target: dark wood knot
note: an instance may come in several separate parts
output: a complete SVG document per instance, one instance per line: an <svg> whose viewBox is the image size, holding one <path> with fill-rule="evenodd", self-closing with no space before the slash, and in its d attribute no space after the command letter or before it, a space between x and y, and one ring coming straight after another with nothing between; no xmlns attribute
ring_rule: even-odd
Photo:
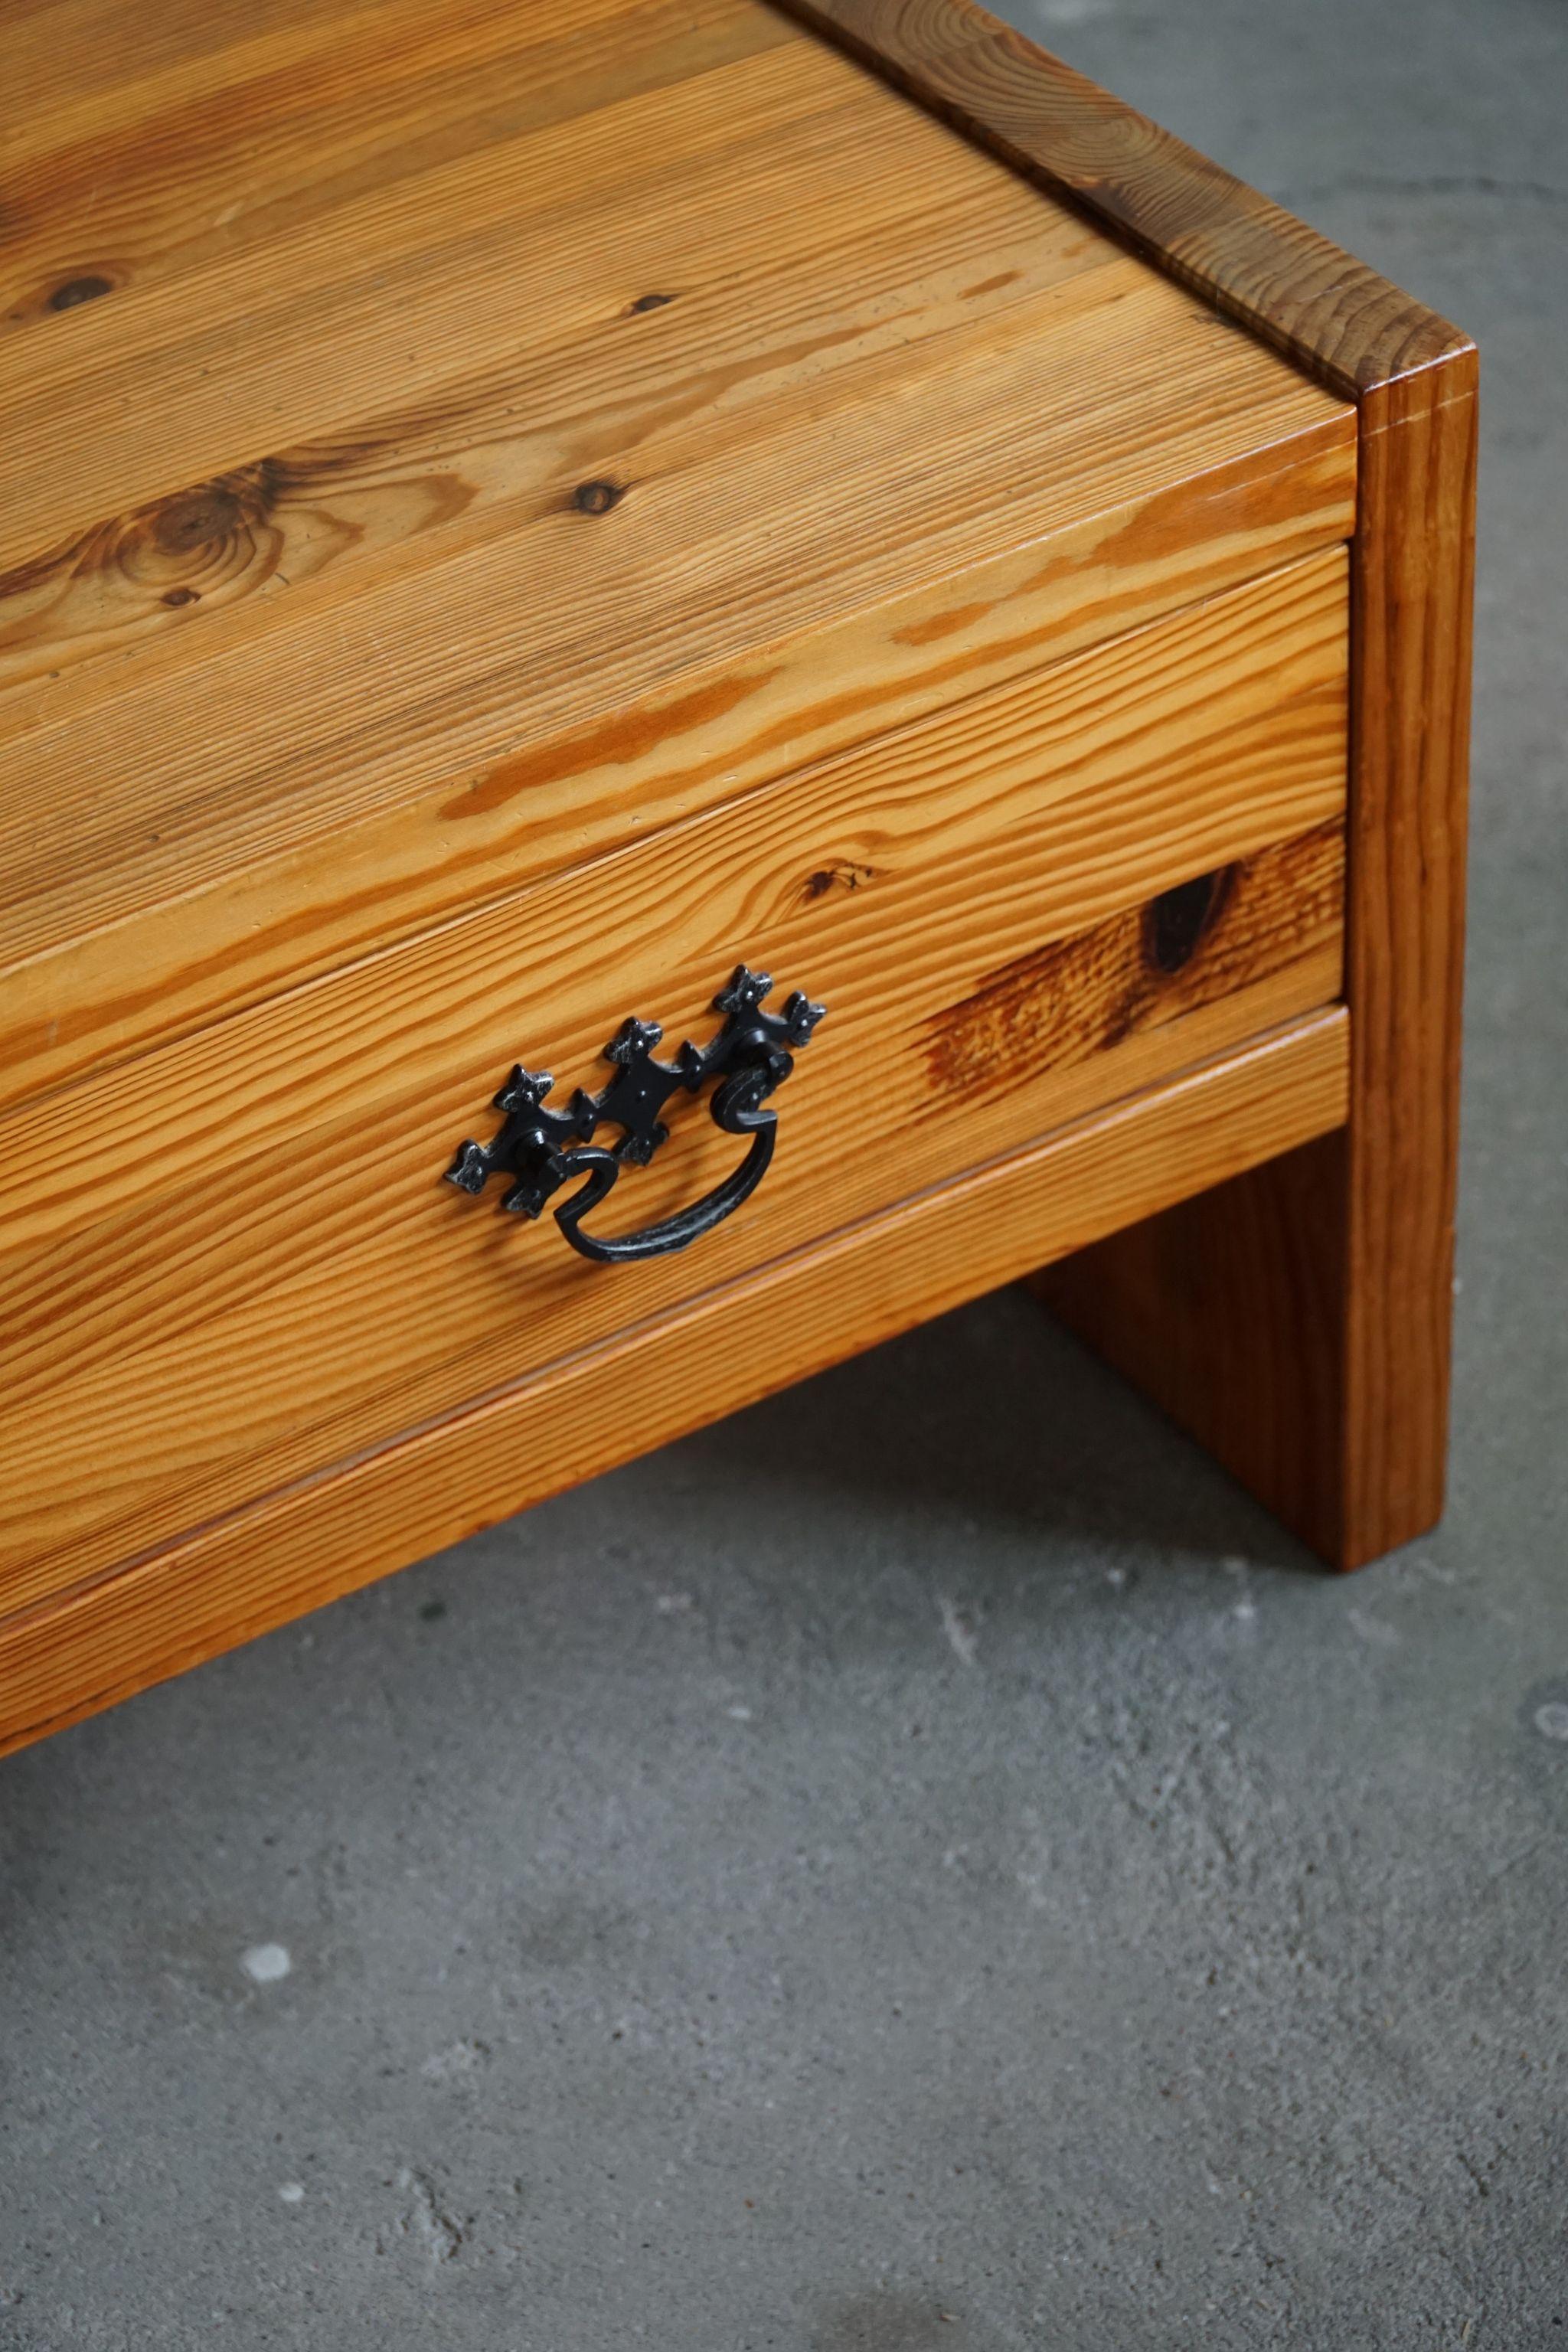
<svg viewBox="0 0 1568 2352"><path fill-rule="evenodd" d="M604 514L617 505L625 495L625 488L609 479L598 478L578 484L572 495L572 503L578 511L594 515Z"/></svg>
<svg viewBox="0 0 1568 2352"><path fill-rule="evenodd" d="M100 298L113 291L113 281L105 276L95 274L86 274L60 284L47 298L47 306L51 311L60 312Z"/></svg>
<svg viewBox="0 0 1568 2352"><path fill-rule="evenodd" d="M153 533L159 547L169 554L184 554L226 538L246 519L240 500L226 484L215 482L179 493L164 502L157 511Z"/></svg>
<svg viewBox="0 0 1568 2352"><path fill-rule="evenodd" d="M1226 867L1194 877L1157 896L1145 907L1143 926L1145 960L1154 970L1168 976L1180 972L1192 959L1217 915L1228 888L1232 869Z"/></svg>

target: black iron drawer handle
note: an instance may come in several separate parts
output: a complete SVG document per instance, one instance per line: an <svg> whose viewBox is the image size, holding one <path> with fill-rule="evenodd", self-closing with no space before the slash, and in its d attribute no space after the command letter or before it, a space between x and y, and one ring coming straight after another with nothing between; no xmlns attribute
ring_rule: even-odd
<svg viewBox="0 0 1568 2352"><path fill-rule="evenodd" d="M794 1068L792 1050L805 1045L826 1009L795 991L777 1014L762 1009L772 978L740 966L712 1004L726 1017L718 1034L702 1049L684 1042L672 1064L653 1057L664 1033L658 1024L628 1018L604 1052L616 1075L596 1096L577 1089L565 1110L544 1107L554 1076L517 1066L494 1101L506 1121L489 1145L465 1139L445 1180L476 1195L493 1173L506 1173L518 1179L502 1201L504 1210L536 1219L557 1190L582 1175L586 1181L553 1214L567 1241L580 1255L602 1262L646 1258L681 1250L731 1215L755 1190L772 1160L777 1115L763 1105ZM583 1230L582 1220L610 1192L624 1167L647 1165L668 1134L658 1115L674 1093L699 1091L710 1078L720 1081L709 1108L715 1123L726 1132L752 1138L749 1150L738 1168L714 1190L675 1214L625 1236L601 1239ZM607 1150L590 1140L605 1123L622 1129L620 1140Z"/></svg>

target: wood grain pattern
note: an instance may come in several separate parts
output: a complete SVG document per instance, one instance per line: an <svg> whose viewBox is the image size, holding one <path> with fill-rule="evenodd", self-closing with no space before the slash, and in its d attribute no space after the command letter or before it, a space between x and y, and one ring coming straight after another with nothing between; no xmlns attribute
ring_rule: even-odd
<svg viewBox="0 0 1568 2352"><path fill-rule="evenodd" d="M390 408L438 399L466 377L517 366L520 415L546 407L583 431L607 387L577 380L584 362L649 375L662 352L684 373L699 356L677 318L626 311L648 290L672 293L670 308L761 263L780 238L785 253L842 247L848 240L812 209L831 173L871 205L870 240L925 173L944 211L977 205L1057 250L1083 250L1114 268L1121 257L1083 224L1037 211L933 125L921 123L882 168L888 194L879 206L860 152L882 120L874 84L848 83L817 45L803 42L532 133L363 199L251 255L216 262L137 293L79 307L0 343L0 383L10 426L0 459L0 561L22 562L100 521L289 448L345 435ZM731 350L768 315L741 285L724 330ZM731 200L737 173L755 150L751 185L768 227ZM794 194L804 207L794 225L771 217Z"/></svg>
<svg viewBox="0 0 1568 2352"><path fill-rule="evenodd" d="M638 81L657 7L582 0L548 37L536 11L416 14L387 0L341 26L330 12L266 13L245 41L185 24L119 92L68 76L25 142L40 172L116 176L132 151L182 186L181 123L253 101L268 133L234 164L248 243L168 249L110 295L24 320L0 349L0 1081L10 1098L140 1052L546 870L1022 667L1345 534L1354 483L1349 412L840 57L748 1L668 10L668 82ZM541 93L576 42L624 43L629 80L607 71L594 107L495 121L473 148L354 176L394 124L416 131L427 79L395 40L376 72L350 73L382 15L428 58L508 52L512 88ZM318 204L266 211L296 167L310 121ZM192 129L195 185L223 144Z"/></svg>
<svg viewBox="0 0 1568 2352"><path fill-rule="evenodd" d="M15 1748L464 1536L508 1513L1014 1277L1027 1267L1339 1124L1346 1109L1347 1042L1344 1013L1333 1009L837 1234L655 1318L353 1463L258 1500L73 1597L0 1622L0 1747Z"/></svg>
<svg viewBox="0 0 1568 2352"><path fill-rule="evenodd" d="M1341 1215L1347 1297L1338 1510L1331 1548L1344 1565L1356 1565L1424 1531L1441 1513L1447 1453L1463 977L1477 439L1477 362L1473 348L1363 401L1362 519L1352 551L1352 848L1355 908L1347 949L1347 994L1353 1007L1352 1102Z"/></svg>
<svg viewBox="0 0 1568 2352"><path fill-rule="evenodd" d="M1344 396L1357 399L1381 384L1467 353L1470 339L1278 205L969 0L779 0L784 6L1055 197L1077 203L1151 261Z"/></svg>
<svg viewBox="0 0 1568 2352"><path fill-rule="evenodd" d="M1344 824L1338 814L1312 830L1240 860L1193 876L1146 901L989 971L972 993L928 1024L928 1067L933 1087L973 1106L1040 1071L1063 1072L1109 1051L1150 1024L1169 1022L1250 986L1271 958L1286 970L1311 957L1343 930Z"/></svg>
<svg viewBox="0 0 1568 2352"><path fill-rule="evenodd" d="M264 825L252 825L244 855L225 862L223 768L241 778L248 733L245 697L209 704L201 675L181 682L136 743L135 763L172 793L195 729L221 782L213 804L186 814L197 837L166 844L124 824L99 920L82 927L84 877L68 878L65 847L74 760L86 752L88 771L116 757L112 701L82 707L75 730L50 732L31 772L39 789L53 781L63 829L44 860L40 896L12 915L29 928L0 981L0 1101L25 1099L89 1066L100 1070L471 907L554 869L636 839L797 764L832 754L1344 535L1352 523L1352 474L1337 435L1315 452L1269 450L1205 470L1155 495L1117 500L1110 474L1029 544L886 596L873 579L868 601L843 617L761 647L711 654L610 713L528 736L506 756L470 763L438 793L396 803L330 837L330 864L313 839L268 853ZM433 674L404 698L394 682L382 741L395 754L397 723L455 730L459 716ZM309 721L305 705L273 730L273 757L297 768L301 790L335 738L324 730L290 761L289 734ZM514 733L494 684L467 673L470 693L489 698L486 731L497 742ZM507 654L500 640L483 667L501 671ZM164 858L152 889L149 860Z"/></svg>
<svg viewBox="0 0 1568 2352"><path fill-rule="evenodd" d="M357 1450L465 1395L869 1209L1334 995L1340 982L1345 559L1335 551L877 742L131 1066L106 1121L100 1079L16 1112L0 1127L0 1313L5 1328L3 1527L9 1597L61 1586L252 1492ZM560 1244L451 1193L436 1180L514 1057L585 1077L605 1038L632 1009L701 1034L706 1000L739 950L835 1007L793 1087L765 1201L687 1256L602 1275ZM1002 964L1111 921L1079 946L1079 1025L1066 1035L977 1024L975 1008ZM1171 885L1241 861L1246 866L1186 953L1133 972L1124 914ZM735 1150L701 1119L684 1122L623 1213L639 1224L710 1188ZM877 1069L877 1117L898 1148L842 1152L842 1108ZM91 1447L91 1486L62 1492L58 1459Z"/></svg>
<svg viewBox="0 0 1568 2352"><path fill-rule="evenodd" d="M756 402L770 402L769 429L784 428L827 376L847 395L853 370L879 380L911 336L1009 334L1030 321L1005 315L1106 259L1086 237L1042 238L1027 219L1007 242L997 205L954 205L938 229L912 207L913 176L882 172L869 198L875 241L824 265L809 221L784 227L747 271L747 289L765 310L736 330L737 289L712 206L706 259L721 285L633 301L570 345L486 361L483 338L473 338L470 367L432 396L366 411L350 430L283 449L133 507L0 577L0 690L174 634L253 597L320 581L342 585L342 570L395 551L403 564L524 527L573 499L575 512L607 512L637 473L668 473L691 458L694 424L707 460L757 436ZM559 390L568 358L573 367L572 410L563 411Z"/></svg>
<svg viewBox="0 0 1568 2352"><path fill-rule="evenodd" d="M1348 977L1355 1062L1348 1136L1173 1215L1162 1234L1107 1240L1083 1265L1054 1268L1044 1291L1103 1351L1121 1363L1335 1564L1351 1568L1426 1529L1441 1511L1447 1428L1461 972L1475 481L1477 357L1469 339L1318 235L965 0L785 0L797 15L1054 196L1071 200L1163 270L1357 405L1361 493L1353 548L1351 841Z"/></svg>
<svg viewBox="0 0 1568 2352"><path fill-rule="evenodd" d="M233 15L227 38L179 50L136 68L125 9L100 36L102 57L125 75L110 89L58 77L26 103L10 89L0 192L12 229L0 261L0 332L14 331L85 303L181 275L212 259L251 251L353 201L460 158L805 37L782 16L730 0L577 0L542 11L506 0L383 0L383 5L276 11L274 23ZM22 37L11 8L4 29L8 76L26 72ZM53 47L39 65L78 65L80 49ZM163 5L136 10L142 30L174 13Z"/></svg>
<svg viewBox="0 0 1568 2352"><path fill-rule="evenodd" d="M248 37L269 37L308 21L326 22L342 16L352 0L159 0L159 5L127 11L118 0L10 0L6 12L7 95L18 118L47 120L75 103L121 103L121 93L163 73L184 68Z"/></svg>

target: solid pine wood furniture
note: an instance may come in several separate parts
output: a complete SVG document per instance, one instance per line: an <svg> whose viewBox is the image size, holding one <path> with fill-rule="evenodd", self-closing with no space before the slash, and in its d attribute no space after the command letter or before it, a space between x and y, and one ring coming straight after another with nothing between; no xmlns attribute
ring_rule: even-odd
<svg viewBox="0 0 1568 2352"><path fill-rule="evenodd" d="M21 1742L973 1294L1054 1261L1047 1294L1333 1561L1351 1566L1428 1526L1441 1504L1453 1171L1476 360L1452 329L963 0L451 0L20 1L0 32L8 95L0 359L0 1736ZM530 1223L442 1181L459 1140L490 1141L513 1060L557 1074L549 1111L613 1076L600 1049L633 1013L702 1047L721 1028L709 1001L742 962L828 1006L790 1074L739 1012L731 1132L675 1093L658 1158L627 1167L584 1231L639 1232L727 1184L771 1109L776 1150L755 1196L687 1247L619 1265L587 1261L552 1221L582 1171Z"/></svg>

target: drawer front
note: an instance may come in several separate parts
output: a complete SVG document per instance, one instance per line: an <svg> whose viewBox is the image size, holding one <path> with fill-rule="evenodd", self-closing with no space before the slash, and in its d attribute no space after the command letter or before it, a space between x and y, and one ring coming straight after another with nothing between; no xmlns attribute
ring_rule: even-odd
<svg viewBox="0 0 1568 2352"><path fill-rule="evenodd" d="M1345 748L1346 562L1336 549L717 809L8 1116L0 1126L0 1329L5 1330L0 1611L72 1589L260 1496L374 1448L712 1287L1337 996L1340 976ZM515 1060L558 1074L557 1099L606 1079L601 1047L629 1013L702 1043L719 1027L709 1000L740 961L826 1003L827 1015L777 1096L778 1149L762 1187L737 1214L682 1254L605 1267L574 1255L548 1217L533 1225L440 1182L458 1139L494 1132L489 1099ZM746 1147L679 1097L658 1159L625 1174L596 1221L615 1232L668 1215L721 1181Z"/></svg>

